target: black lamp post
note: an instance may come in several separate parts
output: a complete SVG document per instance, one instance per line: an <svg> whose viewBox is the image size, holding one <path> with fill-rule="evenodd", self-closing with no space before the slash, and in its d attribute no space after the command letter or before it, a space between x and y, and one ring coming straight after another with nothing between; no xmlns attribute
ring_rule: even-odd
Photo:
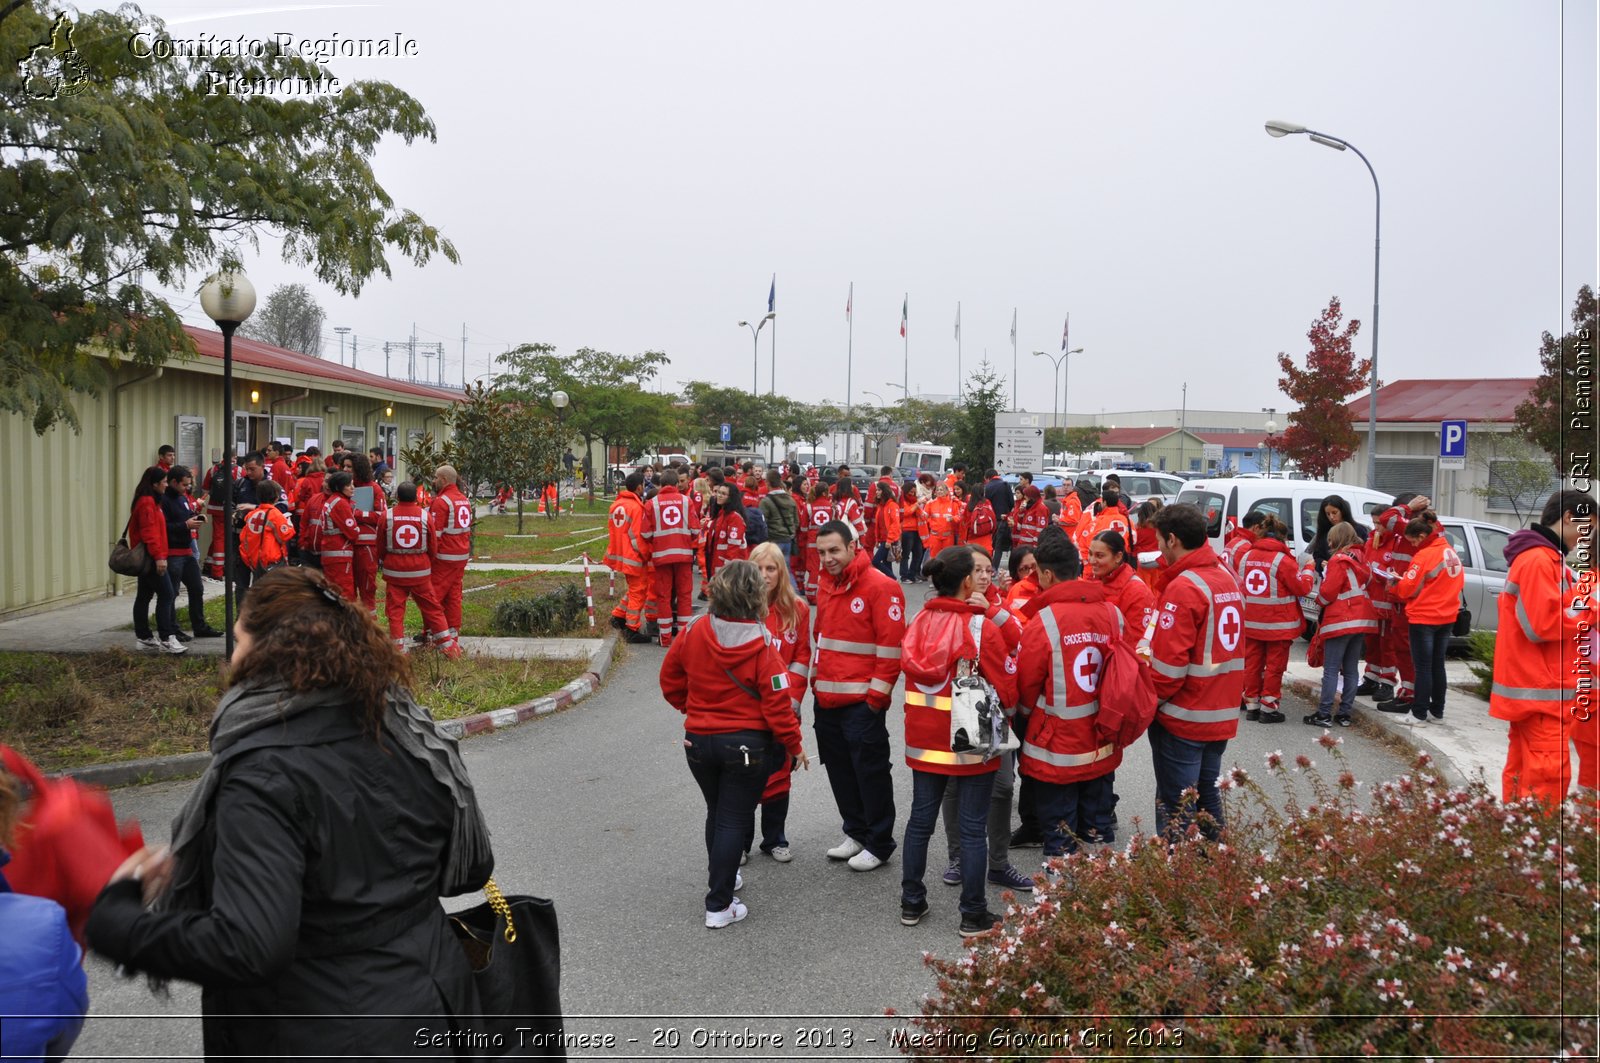
<svg viewBox="0 0 1600 1063"><path fill-rule="evenodd" d="M233 577L235 554L232 532L234 509L234 471L236 456L233 436L232 357L232 336L239 325L248 318L255 308L256 294L253 286L241 270L225 269L210 277L201 288L200 297L203 309L222 331L224 339L223 368L223 426L224 434L223 463L219 472L224 486L223 527L216 532L224 536L225 621L224 625L225 659L231 659L234 646L233 620L234 616Z"/></svg>

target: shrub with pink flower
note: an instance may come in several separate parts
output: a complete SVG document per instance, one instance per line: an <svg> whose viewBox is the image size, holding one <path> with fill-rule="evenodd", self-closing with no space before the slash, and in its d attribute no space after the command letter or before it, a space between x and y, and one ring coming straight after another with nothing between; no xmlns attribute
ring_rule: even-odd
<svg viewBox="0 0 1600 1063"><path fill-rule="evenodd" d="M907 1054L941 1054L940 1044L976 1044L979 1058L1258 1055L1522 1058L1594 1058L1600 899L1595 821L1571 801L1553 815L1533 803L1501 804L1482 784L1451 790L1423 756L1405 777L1379 785L1364 803L1334 740L1323 743L1339 761L1336 785L1329 786L1314 769L1271 754L1268 769L1282 780L1290 797L1277 801L1239 768L1227 774L1227 832L1220 843L1205 843L1196 829L1174 845L1135 835L1125 852L1080 852L1063 860L1061 883L1042 885L1034 905L1011 907L1000 930L955 960L926 957L939 985L915 1022L928 1037ZM1303 806L1290 776L1311 784Z"/></svg>

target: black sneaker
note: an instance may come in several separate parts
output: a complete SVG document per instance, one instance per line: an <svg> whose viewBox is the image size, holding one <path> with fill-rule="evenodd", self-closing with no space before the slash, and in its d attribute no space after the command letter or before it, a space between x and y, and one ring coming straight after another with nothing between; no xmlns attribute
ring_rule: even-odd
<svg viewBox="0 0 1600 1063"><path fill-rule="evenodd" d="M1339 727L1351 727L1353 723L1352 717L1346 715L1343 715L1336 717L1335 722Z"/></svg>
<svg viewBox="0 0 1600 1063"><path fill-rule="evenodd" d="M422 631L412 637L412 642L419 645L426 644L429 640L429 635L427 631Z"/></svg>
<svg viewBox="0 0 1600 1063"><path fill-rule="evenodd" d="M1327 728L1333 725L1333 718L1315 713L1303 717L1302 722L1307 725Z"/></svg>
<svg viewBox="0 0 1600 1063"><path fill-rule="evenodd" d="M1260 720L1260 709L1252 707L1246 711L1245 717L1247 721L1255 722Z"/></svg>
<svg viewBox="0 0 1600 1063"><path fill-rule="evenodd" d="M1412 703L1408 700L1389 699L1377 703L1376 707L1378 711L1393 714L1404 714L1412 712Z"/></svg>
<svg viewBox="0 0 1600 1063"><path fill-rule="evenodd" d="M656 641L641 632L637 630L624 627L622 629L622 637L625 642L629 644L648 644Z"/></svg>
<svg viewBox="0 0 1600 1063"><path fill-rule="evenodd" d="M192 636L180 630L175 633L178 640L182 643L187 643L192 641Z"/></svg>
<svg viewBox="0 0 1600 1063"><path fill-rule="evenodd" d="M1396 692L1394 686L1390 684L1379 684L1377 691L1372 695L1375 701L1387 701L1396 699Z"/></svg>
<svg viewBox="0 0 1600 1063"><path fill-rule="evenodd" d="M1373 678L1367 677L1360 683L1355 692L1355 696L1371 696L1377 694L1381 689L1383 685Z"/></svg>
<svg viewBox="0 0 1600 1063"><path fill-rule="evenodd" d="M1025 826L1017 828L1009 840L1009 848L1041 848L1043 843L1042 835L1036 830Z"/></svg>
<svg viewBox="0 0 1600 1063"><path fill-rule="evenodd" d="M610 626L616 629L621 630L626 628L626 622L624 617L614 615L610 617Z"/></svg>
<svg viewBox="0 0 1600 1063"><path fill-rule="evenodd" d="M924 900L915 903L903 901L901 905L900 920L903 926L917 926L929 910L929 904Z"/></svg>
<svg viewBox="0 0 1600 1063"><path fill-rule="evenodd" d="M194 630L193 635L194 638L208 639L213 638L221 638L225 635L221 630L215 629L208 626L204 626Z"/></svg>
<svg viewBox="0 0 1600 1063"><path fill-rule="evenodd" d="M1411 710L1412 717L1419 722L1426 722L1429 716L1429 709L1420 706L1412 705Z"/></svg>
<svg viewBox="0 0 1600 1063"><path fill-rule="evenodd" d="M987 910L977 913L963 913L960 924L959 932L962 937L967 938L981 936L993 931L1000 921L998 916Z"/></svg>
<svg viewBox="0 0 1600 1063"><path fill-rule="evenodd" d="M1442 720L1444 715L1443 707L1435 709L1430 707L1428 711L1430 716L1435 720Z"/></svg>
<svg viewBox="0 0 1600 1063"><path fill-rule="evenodd" d="M1267 724L1272 724L1285 722L1286 716L1280 711L1273 710L1260 712L1258 719L1260 723Z"/></svg>

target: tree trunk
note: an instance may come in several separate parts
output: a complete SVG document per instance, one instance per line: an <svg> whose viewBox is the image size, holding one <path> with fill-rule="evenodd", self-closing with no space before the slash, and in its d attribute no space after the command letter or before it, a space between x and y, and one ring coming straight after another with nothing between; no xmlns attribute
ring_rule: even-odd
<svg viewBox="0 0 1600 1063"><path fill-rule="evenodd" d="M519 487L515 492L517 500L517 533L519 536L523 534L524 504L522 493Z"/></svg>

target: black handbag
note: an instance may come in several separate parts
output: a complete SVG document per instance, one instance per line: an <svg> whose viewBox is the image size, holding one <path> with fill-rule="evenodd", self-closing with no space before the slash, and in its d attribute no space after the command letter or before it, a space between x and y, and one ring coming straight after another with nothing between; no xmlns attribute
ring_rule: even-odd
<svg viewBox="0 0 1600 1063"><path fill-rule="evenodd" d="M1469 636L1472 630L1472 615L1469 609L1460 607L1451 632L1452 636L1462 638Z"/></svg>
<svg viewBox="0 0 1600 1063"><path fill-rule="evenodd" d="M108 565L112 571L123 576L136 577L154 574L155 565L144 542L130 548L127 539L127 531L131 523L131 516L119 539L112 549L108 561Z"/></svg>
<svg viewBox="0 0 1600 1063"><path fill-rule="evenodd" d="M492 878L484 887L487 903L450 915L449 920L471 966L478 997L477 1017L460 1017L461 1024L487 1036L496 1043L485 1054L566 1059L564 1028L559 994L560 952L557 917L551 900L530 896L504 896Z"/></svg>

